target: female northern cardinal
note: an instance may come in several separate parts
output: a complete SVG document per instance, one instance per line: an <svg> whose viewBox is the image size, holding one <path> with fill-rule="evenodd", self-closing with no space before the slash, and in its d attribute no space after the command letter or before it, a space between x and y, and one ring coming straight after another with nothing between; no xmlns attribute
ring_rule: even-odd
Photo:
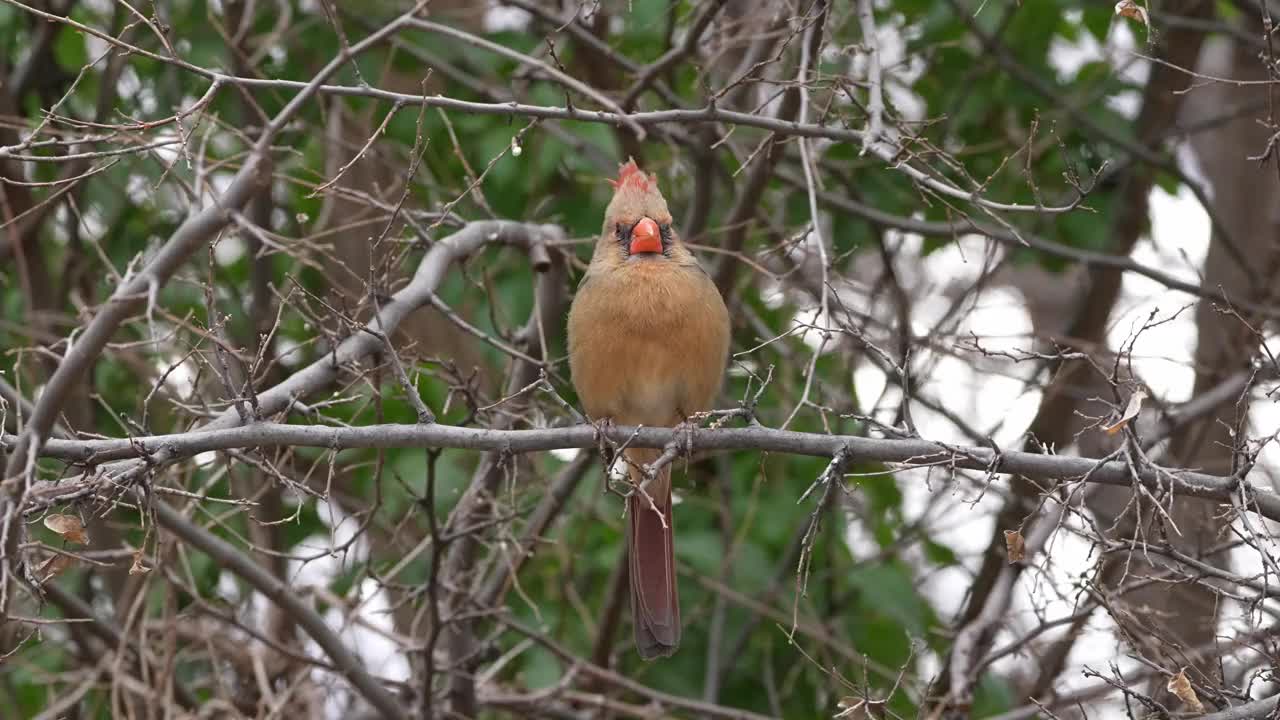
<svg viewBox="0 0 1280 720"><path fill-rule="evenodd" d="M642 173L633 160L621 167L590 266L578 289L569 313L568 338L572 381L589 416L619 424L673 427L685 422L692 414L709 409L721 384L729 346L730 326L727 310L717 288L672 229L670 212L653 176ZM645 477L636 467L655 461L662 452L650 449L630 449L625 452L634 489L628 500L628 546L635 639L639 654L645 660L671 655L678 646L681 632L673 548L670 464L664 467L640 490Z"/></svg>

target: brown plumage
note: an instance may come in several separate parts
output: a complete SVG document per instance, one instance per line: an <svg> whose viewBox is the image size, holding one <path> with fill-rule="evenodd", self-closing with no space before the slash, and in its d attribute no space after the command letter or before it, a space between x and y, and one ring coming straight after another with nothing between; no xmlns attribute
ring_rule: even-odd
<svg viewBox="0 0 1280 720"><path fill-rule="evenodd" d="M567 324L572 381L590 418L628 425L675 427L694 413L710 409L721 383L729 346L730 324L726 308L716 287L673 230L670 212L653 176L645 174L630 160L620 171L591 264L575 295ZM635 637L638 653L646 660L671 655L679 645L681 629L673 550L671 467L667 464L644 489L654 505L638 491L629 497L627 535ZM625 452L630 462L642 465L653 462L660 454L658 450L630 449ZM628 469L633 483L640 484L644 476L633 467Z"/></svg>

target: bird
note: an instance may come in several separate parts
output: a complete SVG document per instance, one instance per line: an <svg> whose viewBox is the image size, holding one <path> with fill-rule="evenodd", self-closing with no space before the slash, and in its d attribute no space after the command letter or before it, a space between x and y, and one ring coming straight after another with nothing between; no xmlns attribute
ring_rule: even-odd
<svg viewBox="0 0 1280 720"><path fill-rule="evenodd" d="M614 194L605 211L603 225L590 262L571 302L567 330L571 382L587 415L593 422L656 427L683 427L694 415L711 409L721 386L730 346L731 326L727 308L717 287L672 226L672 218L655 174L646 174L629 158L613 181ZM632 489L627 498L626 539L636 651L644 661L671 656L680 645L681 629L675 567L670 462L657 471L647 483L644 468L663 454L660 449L624 449Z"/></svg>

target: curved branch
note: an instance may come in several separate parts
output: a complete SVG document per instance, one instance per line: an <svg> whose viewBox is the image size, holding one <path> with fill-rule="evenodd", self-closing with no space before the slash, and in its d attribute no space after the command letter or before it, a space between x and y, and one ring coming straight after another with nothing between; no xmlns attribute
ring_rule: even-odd
<svg viewBox="0 0 1280 720"><path fill-rule="evenodd" d="M514 245L528 250L534 270L543 273L552 265L546 247L565 240L563 229L553 225L535 225L502 220L471 222L452 235L437 242L422 259L410 283L393 295L367 324L374 332L358 329L325 355L271 388L257 394L259 415L266 417L286 411L296 406L300 399L330 385L338 376L342 368L385 348L381 338L393 332L409 314L428 304L452 264L469 256L489 244ZM143 461L135 459L141 455L120 455L131 459L105 467L102 475L117 483L129 483L147 468L147 463L166 462L170 460L167 454L160 454ZM222 430L240 425L242 420L234 408L229 408L195 432ZM0 450L9 450L16 444L17 436L8 435L0 446ZM62 480L61 487L70 487L88 478L82 477Z"/></svg>

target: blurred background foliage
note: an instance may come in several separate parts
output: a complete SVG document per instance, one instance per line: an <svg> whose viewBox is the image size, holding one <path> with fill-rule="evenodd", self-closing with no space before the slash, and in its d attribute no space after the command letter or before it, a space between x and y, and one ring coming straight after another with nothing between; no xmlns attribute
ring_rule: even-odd
<svg viewBox="0 0 1280 720"><path fill-rule="evenodd" d="M612 190L606 181L629 154L657 176L672 210L713 275L729 264L736 355L720 406L750 400L773 369L756 411L765 425L781 426L803 394L815 338L788 330L815 317L806 229L812 220L794 137L778 136L774 158L760 129L685 122L649 126L646 142L613 125L391 104L358 94L318 96L274 141L272 192L256 201L261 238L234 224L160 292L155 323L166 339L152 346L146 317L123 326L66 413L66 426L86 435L119 436L181 432L229 405L207 334L225 315L224 342L239 359L262 357L253 384L264 389L328 352L380 298L403 286L426 247L464 222L494 217L560 225L574 242L564 247L570 288L579 280ZM963 334L964 302L952 321L904 328L880 259L919 263L957 240L936 234L910 246L901 232L826 197L915 221L952 222L966 217L1070 248L1113 252L1117 207L1137 142L1167 161L1171 132L1143 138L1134 124L1149 71L1137 54L1162 54L1164 31L1114 16L1113 3L1031 0L972 3L895 0L874 3L889 120L913 155L940 177L1004 203L1070 205L1079 186L1090 191L1083 208L1064 213L993 214L926 190L855 143L813 140L834 282L859 304L848 315L900 363L911 345L918 388L930 384L930 333ZM646 665L630 649L630 628L615 629L604 656L620 673L664 692L792 718L831 716L840 698L864 693L888 699L875 717L916 717L946 653L967 582L935 583L940 572L971 579L981 557L933 528L981 482L912 505L883 465L851 465L848 492L796 501L827 460L733 452L680 463L677 547L685 631L678 655ZM0 249L0 374L28 398L37 394L66 338L110 293L131 262L161 245L193 207L230 179L260 128L295 92L282 86L221 87L204 108L173 122L209 91L210 79L141 55L107 52L104 41L10 3L0 4L1 144L100 134L101 142L32 144L22 150L49 162L3 161L6 234ZM165 470L157 482L219 498L250 497L257 507L209 504L191 515L294 581L327 585L317 605L338 619L334 596L355 604L381 592L392 599L369 619L404 635L430 571L431 552L399 565L427 531L426 477L435 472L435 512L442 521L472 479L477 452L295 450L268 454L278 478L226 452ZM242 76L307 81L343 48L406 7L405 3L308 0L134 3L99 0L29 0L32 6L203 68ZM669 0L542 4L543 19L502 3L432 2L430 17L544 61L620 99L635 77L547 19L567 18L638 67L660 59L707 4ZM621 556L621 502L607 494L597 462L505 596L510 617L584 658L593 655ZM146 544L183 582L132 578L117 550L149 543L137 508L84 505L59 509L87 517L103 566L75 563L57 580L123 623L224 611L249 627L263 624L264 605L199 552ZM521 63L425 30L409 30L344 66L329 84L492 103L565 106L566 91ZM719 95L724 108L775 115L786 104L799 59L799 4L728 2L693 53L658 76L685 108L699 108L734 81L748 46L772 38L743 92ZM430 310L401 335L403 359L441 423L488 426L507 411L498 403L511 357ZM437 295L471 325L509 342L534 309L534 274L520 252L492 247L451 271ZM863 435L903 421L892 395L860 397L854 371L867 363L854 339L840 335L815 362L812 397L790 429ZM810 96L810 122L855 129L865 127L867 48L853 2L828 7ZM5 665L0 702L29 718L68 689L58 674L81 663L72 626L42 628ZM330 423L415 422L393 373L368 365L314 407ZM489 657L516 650L496 679L527 691L555 687L569 667L564 659L510 631L497 633ZM512 521L487 541L510 542L572 453L524 457L503 492ZM1077 265L1053 254L985 245L971 260L983 266L1034 266L1057 284ZM178 654L176 673L204 698L254 692L213 682L227 671L195 646ZM971 714L979 718L1023 703L1006 666L980 682ZM761 162L772 167L747 219L743 246L721 251L748 178ZM570 423L563 409L539 396L510 420L519 427ZM563 337L547 337L552 384L572 403ZM822 519L801 595L796 571L801 538L812 518ZM76 717L108 717L111 689L99 685L80 702ZM1209 12L1219 33L1241 16L1235 3L1221 2ZM1183 179L1174 165L1151 171L1160 188L1176 193ZM356 156L390 111L384 130L328 191L315 192ZM76 148L125 151L89 161L56 161ZM668 100L652 90L639 95L635 111L668 110ZM379 674L405 677L407 661L378 657ZM993 518L975 513L969 533L989 536ZM31 539L59 547L57 534L33 524ZM332 555L324 550L354 534L360 541Z"/></svg>

